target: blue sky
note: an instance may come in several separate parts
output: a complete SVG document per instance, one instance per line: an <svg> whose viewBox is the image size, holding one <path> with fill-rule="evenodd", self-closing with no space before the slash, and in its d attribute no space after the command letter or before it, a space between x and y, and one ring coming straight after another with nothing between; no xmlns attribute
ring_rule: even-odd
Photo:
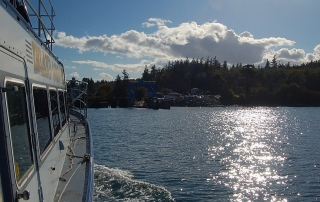
<svg viewBox="0 0 320 202"><path fill-rule="evenodd" d="M154 63L157 68L161 68L171 61L189 58L216 58L222 63L225 59L230 65L238 63L264 65L267 59L271 60L277 54L278 61L282 63L300 64L312 60L320 59L320 28L319 24L320 14L320 0L206 0L136 0L97 0L93 1L75 0L60 1L52 0L57 15L54 19L56 26L54 52L64 64L67 78L71 79L74 75L78 80L87 77L97 80L104 79L110 81L115 79L118 74L121 76L124 69L129 73L130 78L140 78L146 65L149 69Z"/></svg>

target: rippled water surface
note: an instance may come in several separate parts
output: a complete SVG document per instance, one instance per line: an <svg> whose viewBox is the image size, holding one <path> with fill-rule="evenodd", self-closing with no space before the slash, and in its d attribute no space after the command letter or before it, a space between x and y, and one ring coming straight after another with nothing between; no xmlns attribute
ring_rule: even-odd
<svg viewBox="0 0 320 202"><path fill-rule="evenodd" d="M89 109L88 113L94 140L95 164L95 201L250 201L315 201L320 199L320 108L255 108L228 107L224 108L172 108L170 110L130 109Z"/></svg>

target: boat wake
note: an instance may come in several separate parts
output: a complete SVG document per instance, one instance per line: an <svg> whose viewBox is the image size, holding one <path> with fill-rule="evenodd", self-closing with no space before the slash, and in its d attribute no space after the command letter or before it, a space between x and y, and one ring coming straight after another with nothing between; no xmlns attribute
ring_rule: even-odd
<svg viewBox="0 0 320 202"><path fill-rule="evenodd" d="M176 201L171 197L171 193L167 190L164 187L133 179L134 175L128 171L121 170L116 168L109 168L105 166L95 164L94 168L95 172L95 176L94 199L95 202L106 201Z"/></svg>

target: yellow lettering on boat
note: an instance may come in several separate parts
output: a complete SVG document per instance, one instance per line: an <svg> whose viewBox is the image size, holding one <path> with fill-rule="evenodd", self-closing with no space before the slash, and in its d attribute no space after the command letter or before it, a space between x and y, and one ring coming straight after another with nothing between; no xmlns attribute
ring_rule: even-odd
<svg viewBox="0 0 320 202"><path fill-rule="evenodd" d="M35 73L50 79L53 79L58 82L64 82L64 74L63 69L59 66L57 62L51 58L48 54L33 42L32 43L33 54L34 62L34 73Z"/></svg>
<svg viewBox="0 0 320 202"><path fill-rule="evenodd" d="M52 60L52 64L53 78L55 81L62 82L64 81L64 73L62 69L56 62Z"/></svg>

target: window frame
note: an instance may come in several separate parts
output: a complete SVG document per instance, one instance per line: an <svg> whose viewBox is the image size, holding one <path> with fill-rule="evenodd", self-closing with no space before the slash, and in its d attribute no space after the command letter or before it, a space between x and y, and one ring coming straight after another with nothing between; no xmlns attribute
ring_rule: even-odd
<svg viewBox="0 0 320 202"><path fill-rule="evenodd" d="M49 150L52 148L53 144L53 138L54 140L53 133L53 129L51 113L51 108L49 100L50 98L49 92L46 86L44 85L37 84L33 84L32 87L33 103L35 118L35 125L37 141L38 151L38 155L40 159L42 162L47 155ZM47 101L49 124L50 138L50 142L46 147L42 153L41 152L40 142L39 137L38 124L36 114L36 108L34 98L35 100L34 93L34 89L39 89L44 90L46 91Z"/></svg>
<svg viewBox="0 0 320 202"><path fill-rule="evenodd" d="M19 180L17 176L16 166L16 162L14 153L12 132L10 120L9 115L10 117L9 109L7 91L5 94L5 102L8 127L10 146L10 150L12 162L12 166L14 171L14 179L16 183L18 188L20 188L29 180L33 173L35 169L35 162L36 160L34 155L34 151L32 143L32 136L30 115L29 102L27 94L27 86L24 80L8 77L7 76L4 80L4 86L7 87L8 83L8 82L13 83L15 83L24 87L25 101L26 101L25 105L26 109L27 121L27 127L30 150L31 160L32 164L31 165L26 171L23 176L21 176Z"/></svg>
<svg viewBox="0 0 320 202"><path fill-rule="evenodd" d="M52 124L52 129L54 141L58 141L57 140L60 136L62 134L61 119L60 109L59 102L59 94L57 89L49 87L49 91L50 105L50 113ZM58 115L59 124L56 125L59 125L59 131L58 129L56 134L55 122L55 118L53 117L52 104L52 99L51 92L55 92L57 100L56 98L57 111Z"/></svg>
<svg viewBox="0 0 320 202"><path fill-rule="evenodd" d="M58 89L59 102L60 119L60 120L62 131L64 127L65 128L68 121L67 107L66 109L67 104L65 94L66 94L65 90L61 89ZM61 111L61 107L63 107L64 111L64 115ZM60 103L61 99L63 102L63 106L61 106L61 101ZM62 94L62 100L60 97ZM63 117L65 117L65 120L63 120Z"/></svg>

